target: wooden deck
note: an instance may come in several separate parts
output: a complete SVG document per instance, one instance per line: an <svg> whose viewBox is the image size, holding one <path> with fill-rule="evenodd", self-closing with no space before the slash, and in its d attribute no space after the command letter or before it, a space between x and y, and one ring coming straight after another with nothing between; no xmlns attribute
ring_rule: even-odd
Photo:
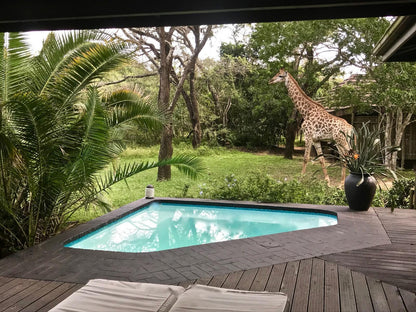
<svg viewBox="0 0 416 312"><path fill-rule="evenodd" d="M185 286L194 282L213 286L243 290L264 291L278 291L286 293L289 299L289 311L295 312L302 311L318 312L357 311L416 311L416 294L389 284L367 277L363 273L354 272L344 267L316 258L300 260L256 269L236 272L220 276L216 276L211 279L192 281L180 285Z"/></svg>
<svg viewBox="0 0 416 312"><path fill-rule="evenodd" d="M184 282L179 285L184 286L194 283L226 288L259 291L281 291L288 295L290 304L289 311L298 312L308 311L313 312L361 311L365 312L416 311L416 294L370 277L342 266L316 258L300 260L271 266L248 270L240 271L208 278ZM0 277L0 311L47 311L82 286L78 284L15 278L8 278Z"/></svg>
<svg viewBox="0 0 416 312"><path fill-rule="evenodd" d="M416 210L403 209L397 210L392 214L389 209L375 208L376 211L391 241L391 244L356 250L324 256L320 257L325 260L346 266L352 270L361 272L368 276L385 281L397 286L411 291L416 293Z"/></svg>
<svg viewBox="0 0 416 312"><path fill-rule="evenodd" d="M290 300L289 311L298 312L308 311L331 312L358 311L375 312L416 311L416 210L399 210L392 214L386 209L375 209L393 244L379 246L324 256L283 263L247 270L233 272L204 279L192 280L180 283L183 287L195 283L225 288L260 291L280 291L286 293ZM0 311L47 311L82 286L81 284L6 277L0 277Z"/></svg>
<svg viewBox="0 0 416 312"><path fill-rule="evenodd" d="M47 311L56 305L84 285L50 281L44 281L28 279L14 278L0 277L0 311L24 311L28 312L43 311Z"/></svg>

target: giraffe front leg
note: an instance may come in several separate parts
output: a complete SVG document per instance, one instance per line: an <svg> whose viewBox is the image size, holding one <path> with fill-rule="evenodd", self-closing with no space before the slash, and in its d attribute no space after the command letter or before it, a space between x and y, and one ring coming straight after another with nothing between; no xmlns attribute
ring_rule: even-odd
<svg viewBox="0 0 416 312"><path fill-rule="evenodd" d="M306 166L309 160L310 156L310 154L312 146L312 141L307 139L305 139L305 149L303 163L302 172L301 172L303 176L306 172Z"/></svg>
<svg viewBox="0 0 416 312"><path fill-rule="evenodd" d="M345 155L349 152L351 148L348 142L345 137L341 137L336 141L336 145L339 155ZM342 164L341 179L341 185L343 185L345 180L346 174L346 167L345 163Z"/></svg>
<svg viewBox="0 0 416 312"><path fill-rule="evenodd" d="M326 180L329 186L330 183L330 179L327 170L324 157L323 154L320 142L314 142L314 146L320 161L321 165L324 175L325 180Z"/></svg>
<svg viewBox="0 0 416 312"><path fill-rule="evenodd" d="M341 179L341 183L343 184L345 180L346 174L346 167L344 163L342 166Z"/></svg>

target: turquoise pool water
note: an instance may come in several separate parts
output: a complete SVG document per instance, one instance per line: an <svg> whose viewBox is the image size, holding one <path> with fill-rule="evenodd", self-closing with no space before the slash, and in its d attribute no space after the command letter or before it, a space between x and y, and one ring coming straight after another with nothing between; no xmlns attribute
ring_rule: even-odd
<svg viewBox="0 0 416 312"><path fill-rule="evenodd" d="M337 217L329 214L280 210L218 206L153 202L148 206L80 238L64 246L73 248L125 252L151 252L203 244L265 235L326 226L337 224Z"/></svg>

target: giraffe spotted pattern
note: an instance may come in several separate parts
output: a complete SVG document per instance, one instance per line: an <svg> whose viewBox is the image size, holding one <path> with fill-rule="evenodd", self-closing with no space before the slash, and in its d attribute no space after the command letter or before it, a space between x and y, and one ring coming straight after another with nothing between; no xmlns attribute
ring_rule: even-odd
<svg viewBox="0 0 416 312"><path fill-rule="evenodd" d="M350 148L345 136L352 133L353 126L343 119L329 114L321 104L313 100L306 95L292 75L282 68L268 83L272 84L284 82L289 95L297 109L304 119L301 128L305 137L305 149L303 166L302 171L303 175L306 170L306 166L309 160L312 146L313 145L318 155L322 155L319 157L325 178L329 185L330 180L327 171L324 158L322 152L321 141L334 141L339 153L346 153ZM342 180L345 180L345 166L342 169Z"/></svg>

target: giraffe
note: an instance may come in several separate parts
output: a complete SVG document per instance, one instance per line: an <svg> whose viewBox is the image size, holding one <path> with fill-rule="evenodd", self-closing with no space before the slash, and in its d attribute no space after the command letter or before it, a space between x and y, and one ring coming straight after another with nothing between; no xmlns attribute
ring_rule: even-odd
<svg viewBox="0 0 416 312"><path fill-rule="evenodd" d="M306 95L292 75L282 68L268 83L273 84L281 82L285 82L288 93L296 108L304 119L301 128L305 137L305 150L302 171L303 175L306 170L306 166L309 160L312 146L314 146L320 161L326 181L329 185L330 181L326 168L321 146L321 141L334 141L339 153L344 153L349 152L350 148L345 135L350 135L353 130L353 126L343 119L329 114L320 103L316 102ZM342 168L342 182L345 178L345 165Z"/></svg>

